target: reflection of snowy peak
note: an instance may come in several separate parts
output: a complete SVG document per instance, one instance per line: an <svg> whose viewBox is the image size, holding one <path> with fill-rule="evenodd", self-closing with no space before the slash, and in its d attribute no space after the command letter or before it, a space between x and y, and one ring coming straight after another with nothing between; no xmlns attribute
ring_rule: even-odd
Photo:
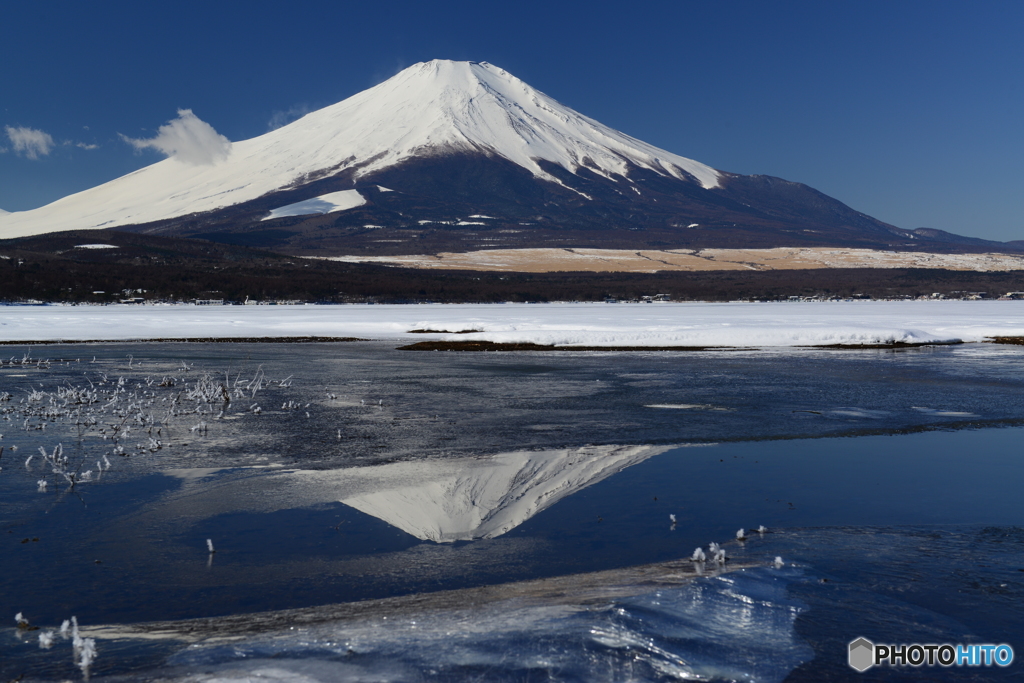
<svg viewBox="0 0 1024 683"><path fill-rule="evenodd" d="M346 479L363 479L374 482L372 490L345 498L341 502L385 521L420 539L442 542L498 537L564 497L670 448L666 446L595 446L569 450L512 452L481 459L464 459L440 462L407 462L345 470Z"/></svg>

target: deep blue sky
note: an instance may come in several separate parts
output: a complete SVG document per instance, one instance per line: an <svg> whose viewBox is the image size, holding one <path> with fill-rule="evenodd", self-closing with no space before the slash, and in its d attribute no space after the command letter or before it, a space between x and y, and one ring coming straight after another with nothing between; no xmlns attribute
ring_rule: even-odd
<svg viewBox="0 0 1024 683"><path fill-rule="evenodd" d="M0 209L24 211L117 177L161 158L155 151L137 152L118 136L146 137L186 107L233 141L260 135L276 117L332 104L381 81L415 62L438 58L493 62L576 110L643 140L726 171L772 175L803 182L864 212L903 228L930 227L997 240L1024 239L1024 2L879 1L791 2L776 0L633 3L553 2L271 2L229 3L183 1L163 3L73 1L5 3L0 20L0 190ZM55 141L50 153L33 159L16 150L6 128L43 131Z"/></svg>

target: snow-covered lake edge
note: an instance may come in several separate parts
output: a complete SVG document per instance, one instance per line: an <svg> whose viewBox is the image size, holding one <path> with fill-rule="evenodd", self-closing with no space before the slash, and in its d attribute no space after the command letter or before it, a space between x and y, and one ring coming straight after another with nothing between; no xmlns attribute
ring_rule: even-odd
<svg viewBox="0 0 1024 683"><path fill-rule="evenodd" d="M610 304L598 303L492 304L232 306L154 305L75 306L65 305L0 307L0 344L214 340L261 341L335 341L345 339L370 339L412 343L426 340L594 348L763 348L780 347L914 345L988 341L1000 337L1024 337L1024 301L881 301L769 303L696 303Z"/></svg>

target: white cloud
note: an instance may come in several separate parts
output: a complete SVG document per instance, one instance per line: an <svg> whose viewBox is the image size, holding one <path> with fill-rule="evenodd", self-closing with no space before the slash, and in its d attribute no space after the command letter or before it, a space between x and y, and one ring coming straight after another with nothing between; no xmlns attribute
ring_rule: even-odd
<svg viewBox="0 0 1024 683"><path fill-rule="evenodd" d="M15 153L22 155L29 159L37 159L50 153L54 145L54 140L50 135L40 130L26 127L18 127L6 126L5 130L8 138L11 142Z"/></svg>
<svg viewBox="0 0 1024 683"><path fill-rule="evenodd" d="M275 111L268 122L268 131L276 130L300 118L309 113L312 109L307 104L299 104L291 106L287 111Z"/></svg>
<svg viewBox="0 0 1024 683"><path fill-rule="evenodd" d="M196 117L190 109L179 109L177 118L160 127L156 136L150 139L135 139L122 135L122 139L134 146L138 150L152 148L191 165L211 165L226 159L231 149L231 143L225 136L221 135L209 124Z"/></svg>
<svg viewBox="0 0 1024 683"><path fill-rule="evenodd" d="M99 148L99 144L91 144L80 142L76 142L78 143L74 143L75 146L85 150L94 150Z"/></svg>

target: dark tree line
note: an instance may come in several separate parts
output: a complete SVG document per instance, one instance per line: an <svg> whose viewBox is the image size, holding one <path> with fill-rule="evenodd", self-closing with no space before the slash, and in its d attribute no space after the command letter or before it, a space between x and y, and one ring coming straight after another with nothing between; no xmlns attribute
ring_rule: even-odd
<svg viewBox="0 0 1024 683"><path fill-rule="evenodd" d="M942 294L953 297L965 292L986 292L992 295L1024 290L1024 271L984 273L922 269L836 269L748 272L726 271L643 274L621 273L551 273L539 274L457 271L435 271L327 262L305 262L297 259L287 263L257 264L252 263L151 265L82 263L62 261L26 261L21 264L0 259L0 299L7 301L27 300L107 303L134 296L151 300L186 301L195 299L256 300L295 300L325 302L474 302L633 299L646 295L666 294L675 300L725 301L738 299L779 300L792 296L865 297L880 298Z"/></svg>
<svg viewBox="0 0 1024 683"><path fill-rule="evenodd" d="M1024 291L1024 271L996 272L951 271L928 269L844 269L638 273L517 273L423 270L298 258L242 246L110 231L86 231L0 241L0 300L9 302L27 300L106 303L136 296L148 300L187 301L195 299L254 300L294 300L324 302L474 302L630 299L663 293L675 300L785 299L791 296L862 297L882 298L939 294L954 296L964 292L986 292L993 296L1012 291ZM117 248L83 250L82 244L105 243Z"/></svg>

